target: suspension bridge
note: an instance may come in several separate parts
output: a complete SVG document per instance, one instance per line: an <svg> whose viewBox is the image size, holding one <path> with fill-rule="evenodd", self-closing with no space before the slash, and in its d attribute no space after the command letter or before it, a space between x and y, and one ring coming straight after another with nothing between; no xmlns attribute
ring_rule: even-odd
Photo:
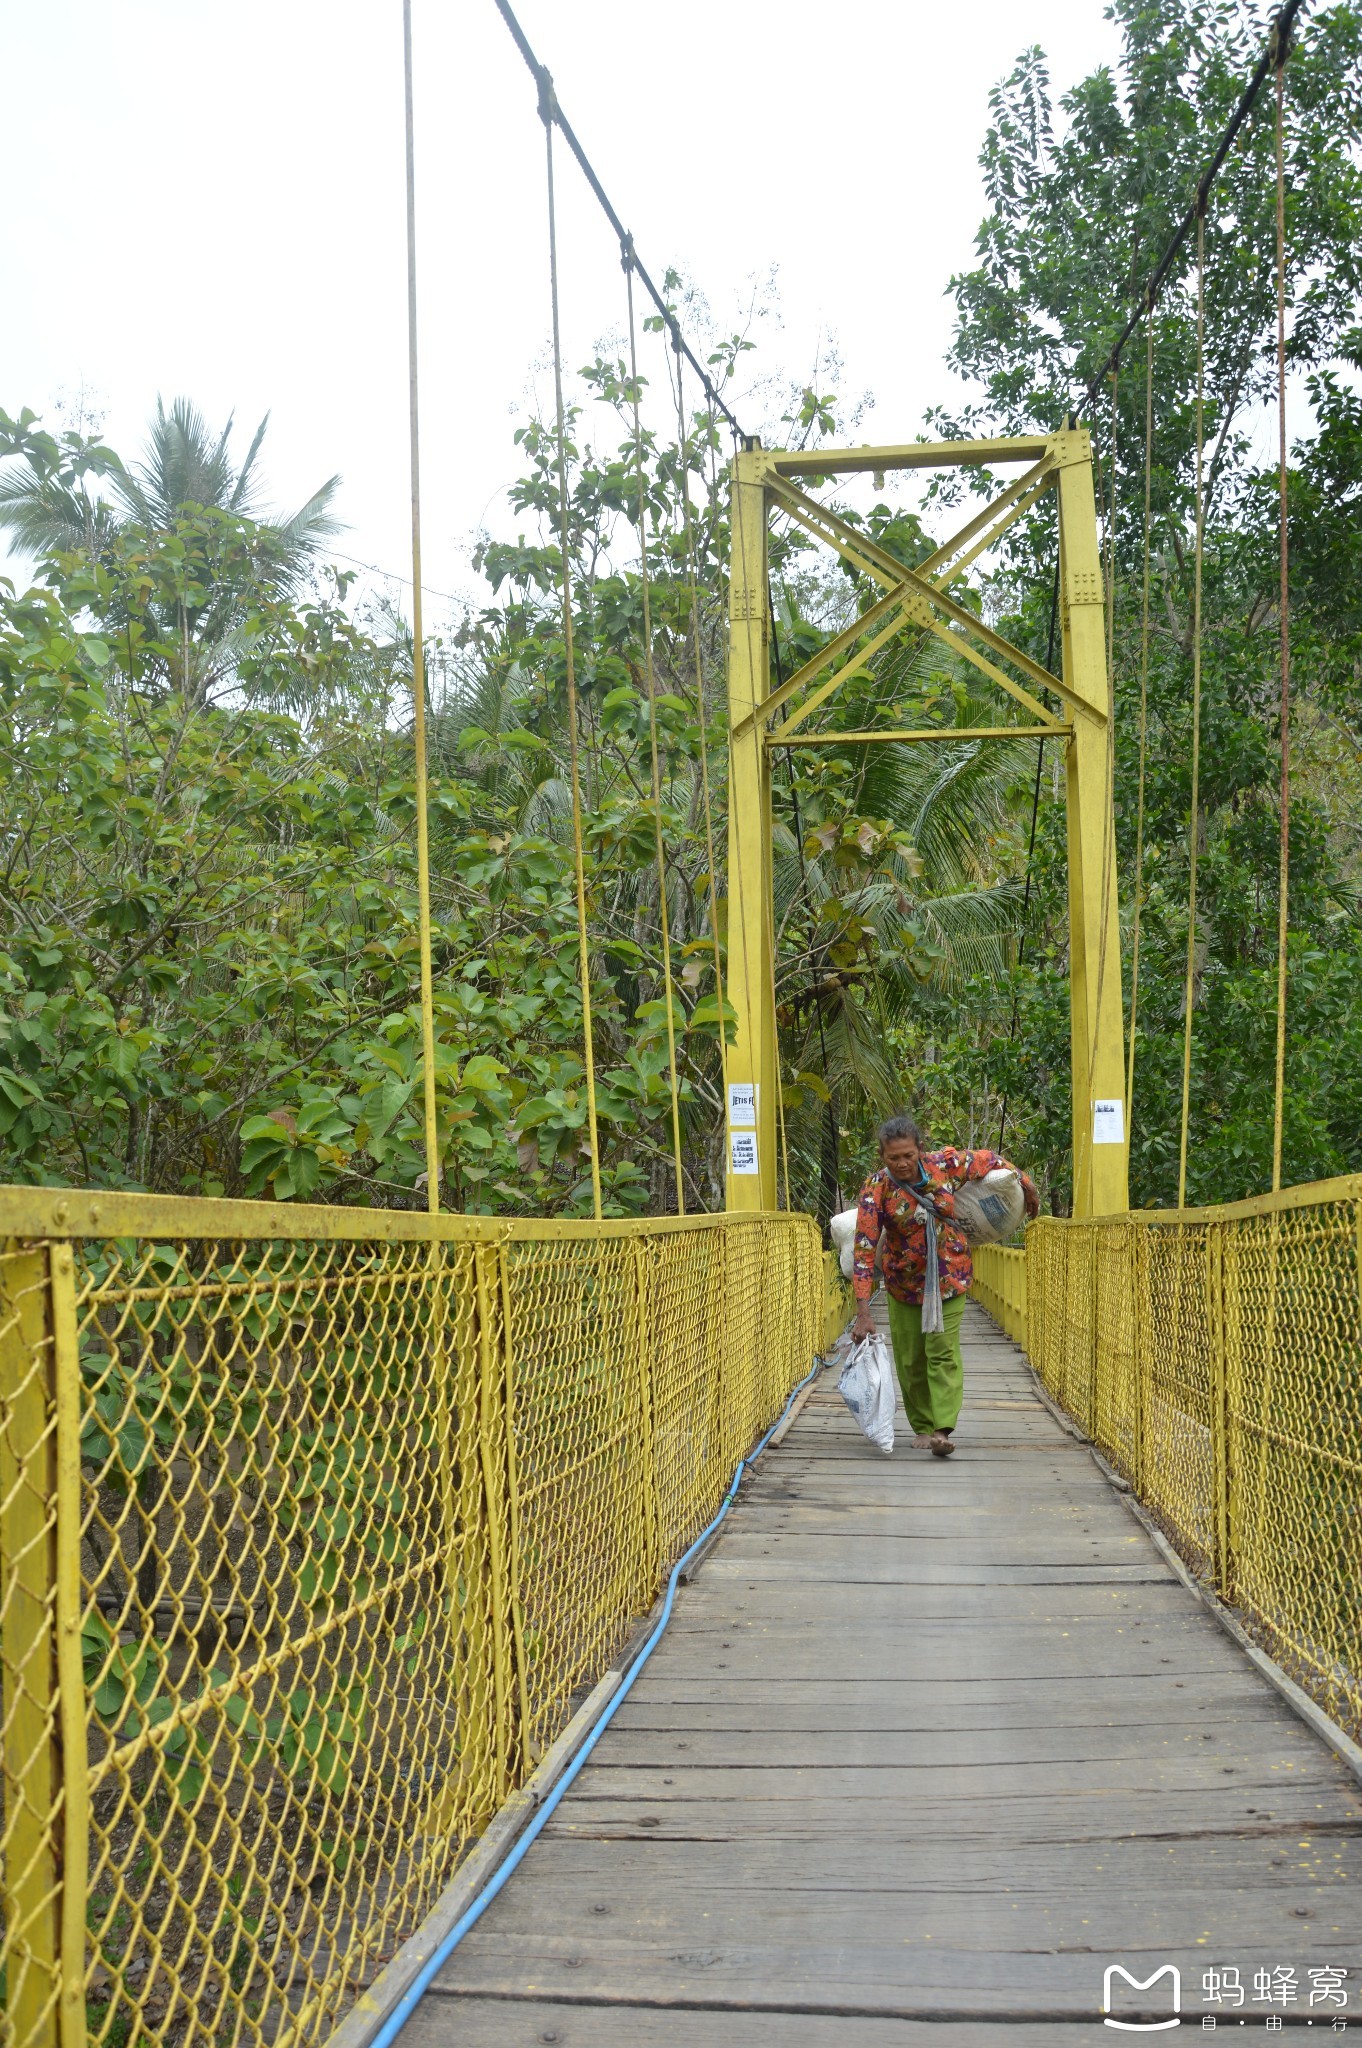
<svg viewBox="0 0 1362 2048"><path fill-rule="evenodd" d="M427 1213L22 1187L0 1189L0 1783L4 2040L21 2048L336 2042L342 2048L580 2044L1083 2044L1106 2028L1362 2026L1355 1890L1362 1853L1362 1179L1281 1186L1289 839L1289 572L1283 524L1281 918L1274 1191L1217 1209L1130 1212L1127 1171L1136 1066L1135 975L1126 1025L1114 834L1110 600L1086 415L1131 339L1150 334L1177 251L1199 230L1214 181L1265 82L1277 88L1279 282L1282 109L1293 0L1103 372L1056 430L1000 440L780 451L746 436L641 260L517 22L497 0L533 76L545 141L573 837L593 1218L512 1222L443 1210L426 813L410 7L406 19L416 768ZM1074 1211L977 1255L960 1455L943 1465L905 1448L887 1462L862 1441L822 1364L847 1319L846 1289L811 1218L790 1209L773 964L771 766L784 749L958 743L960 728L820 729L818 709L906 631L938 639L986 680L1011 719L968 733L1058 749L1067 811ZM555 139L568 145L620 240L628 313L645 631L649 593L634 293L650 298L675 364L679 439L684 368L731 432L726 908L705 783L715 989L734 1020L724 1059L726 1208L687 1214L675 1045L669 1061L676 1214L628 1221L605 1215L597 1140L554 198ZM773 675L767 544L777 514L847 562L881 594L793 673ZM913 569L818 495L829 478L909 469L1006 480ZM1023 516L1052 515L1058 562L1049 660L1013 645L951 589ZM1196 873L1192 864L1181 1142L1185 1197ZM655 680L648 652L653 812L663 871ZM1198 406L1195 574L1201 576L1203 431ZM697 689L704 702L693 549L688 550ZM663 888L662 974L674 1016Z"/></svg>

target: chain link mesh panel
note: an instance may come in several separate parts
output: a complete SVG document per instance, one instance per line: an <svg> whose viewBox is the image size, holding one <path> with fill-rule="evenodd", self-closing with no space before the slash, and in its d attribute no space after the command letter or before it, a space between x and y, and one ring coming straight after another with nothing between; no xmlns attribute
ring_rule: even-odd
<svg viewBox="0 0 1362 2048"><path fill-rule="evenodd" d="M1362 1323L1359 1318L1359 1265L1362 1260L1362 1200L1296 1208L1217 1228L1222 1254L1224 1402L1228 1471L1226 1593L1275 1657L1339 1721L1362 1733Z"/></svg>
<svg viewBox="0 0 1362 2048"><path fill-rule="evenodd" d="M0 1638L3 1672L0 1738L3 1742L3 1811L0 1816L3 1897L4 2036L7 2042L54 2035L59 2007L59 1875L63 1860L59 1696L54 1649L57 1638L57 1427L49 1248L34 1248L0 1247Z"/></svg>
<svg viewBox="0 0 1362 2048"><path fill-rule="evenodd" d="M1091 1255L1093 1263L1094 1349L1102 1364L1092 1375L1092 1434L1104 1447L1112 1464L1133 1484L1138 1460L1138 1408L1136 1377L1138 1372L1137 1311L1139 1233L1137 1225L1092 1226Z"/></svg>
<svg viewBox="0 0 1362 2048"><path fill-rule="evenodd" d="M1212 1293L1211 1241L1205 1224L1171 1224L1159 1227L1145 1248L1146 1369L1145 1373L1142 1496L1188 1563L1201 1575L1209 1572L1213 1560L1215 1515L1212 1422L1214 1365L1211 1345Z"/></svg>
<svg viewBox="0 0 1362 2048"><path fill-rule="evenodd" d="M974 1279L972 1293L992 1318L1018 1343L1025 1343L1027 1316L1027 1257L1024 1248L989 1244L976 1247L973 1256Z"/></svg>
<svg viewBox="0 0 1362 2048"><path fill-rule="evenodd" d="M1018 1333L1043 1384L1129 1481L1186 1562L1228 1602L1243 1626L1351 1735L1362 1736L1362 1406L1362 1177L1285 1191L1281 1196L1199 1212L1138 1214L1094 1223L1041 1218L1026 1233L1026 1324ZM1000 1321L1010 1252L985 1247L976 1256L979 1298Z"/></svg>
<svg viewBox="0 0 1362 2048"><path fill-rule="evenodd" d="M678 1225L494 1226L387 1218L383 1238L283 1235L195 1234L193 1204L175 1203L180 1232L164 1229L165 1202L116 1197L121 1236L8 1245L0 1259L0 1550L3 1562L3 1960L7 2044L316 2042L427 1913L473 1839L550 1744L651 1603L672 1560L713 1514L739 1460L805 1372L822 1338L828 1291L818 1231L808 1218L702 1219Z"/></svg>

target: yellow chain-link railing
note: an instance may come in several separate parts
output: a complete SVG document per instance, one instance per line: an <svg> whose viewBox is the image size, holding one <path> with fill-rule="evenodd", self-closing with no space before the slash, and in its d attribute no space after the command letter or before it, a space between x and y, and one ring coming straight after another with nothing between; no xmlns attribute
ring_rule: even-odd
<svg viewBox="0 0 1362 2048"><path fill-rule="evenodd" d="M432 1906L470 1842L534 1765L651 1603L671 1562L716 1510L738 1461L807 1370L837 1306L814 1224L797 1215L610 1224L529 1224L130 1196L0 1190L0 1564L3 1568L3 2039L17 2048L318 2041Z"/></svg>
<svg viewBox="0 0 1362 2048"><path fill-rule="evenodd" d="M1045 1218L1028 1228L1025 1250L985 1246L975 1254L975 1292L982 1305L1026 1348L1043 1385L1131 1485L1187 1563L1232 1608L1248 1632L1351 1734L1362 1737L1362 1251L1362 1175L1302 1187L1226 1207L1078 1223Z"/></svg>

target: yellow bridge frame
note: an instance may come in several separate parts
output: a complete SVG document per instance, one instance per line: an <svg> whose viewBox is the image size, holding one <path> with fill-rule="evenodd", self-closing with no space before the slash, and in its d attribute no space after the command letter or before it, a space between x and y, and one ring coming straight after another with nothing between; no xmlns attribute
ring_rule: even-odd
<svg viewBox="0 0 1362 2048"><path fill-rule="evenodd" d="M776 1116L779 1075L775 1009L771 754L778 747L1053 737L1064 744L1068 836L1074 1216L1120 1215L1128 1208L1128 1154L1118 905L1112 794L1112 694L1106 659L1104 600L1089 433L1071 426L1052 435L798 452L771 451L749 441L732 462L729 672L730 743L728 993L737 1015L736 1039L728 1054L727 1205L730 1211L773 1210L777 1204ZM907 627L931 632L1021 706L1032 722L981 728L835 732L801 729L811 714ZM1024 472L912 571L794 481L861 472L1016 465ZM1054 675L951 596L948 586L1050 490L1056 498L1059 545L1062 675ZM771 689L767 530L772 511L782 512L882 587L883 595L779 687ZM1056 712L1035 691L1060 700Z"/></svg>

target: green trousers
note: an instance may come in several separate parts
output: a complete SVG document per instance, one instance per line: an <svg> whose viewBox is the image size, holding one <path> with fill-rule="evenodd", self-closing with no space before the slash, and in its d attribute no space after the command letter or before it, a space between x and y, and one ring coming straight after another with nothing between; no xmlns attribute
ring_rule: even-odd
<svg viewBox="0 0 1362 2048"><path fill-rule="evenodd" d="M889 1327L897 1374L909 1425L917 1436L956 1427L963 1396L963 1367L959 1334L966 1299L962 1294L943 1301L943 1331L923 1335L921 1306L905 1304L887 1295Z"/></svg>

